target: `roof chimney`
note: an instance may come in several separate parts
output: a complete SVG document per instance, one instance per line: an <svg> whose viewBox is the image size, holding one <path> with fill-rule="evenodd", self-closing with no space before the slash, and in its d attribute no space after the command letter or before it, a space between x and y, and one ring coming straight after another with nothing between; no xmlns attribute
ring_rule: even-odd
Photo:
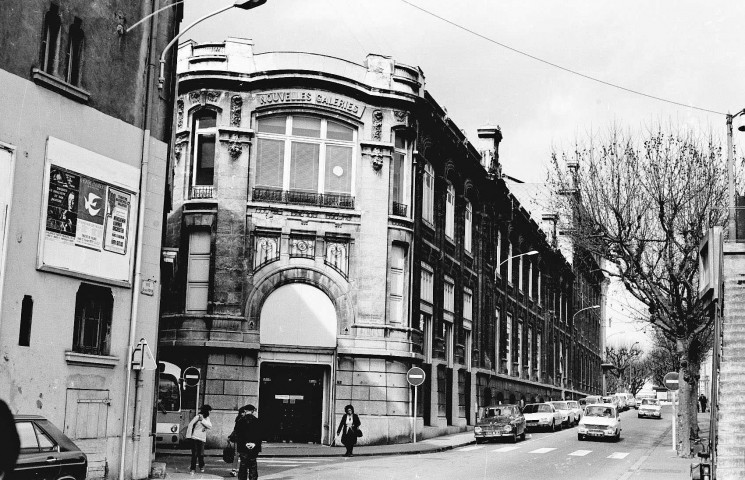
<svg viewBox="0 0 745 480"><path fill-rule="evenodd" d="M502 174L501 165L499 161L499 145L503 137L499 126L491 125L487 125L477 129L478 137L478 146L481 157L481 161L482 165L493 178L501 178Z"/></svg>

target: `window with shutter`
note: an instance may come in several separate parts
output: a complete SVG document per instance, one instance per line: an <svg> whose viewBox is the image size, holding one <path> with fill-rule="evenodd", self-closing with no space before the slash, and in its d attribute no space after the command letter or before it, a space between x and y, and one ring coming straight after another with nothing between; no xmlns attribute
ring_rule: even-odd
<svg viewBox="0 0 745 480"><path fill-rule="evenodd" d="M197 232L192 232L189 237L189 252L187 277L186 310L192 312L206 312L208 304L209 278L209 274L211 254L211 234L207 231L201 231Z"/></svg>
<svg viewBox="0 0 745 480"><path fill-rule="evenodd" d="M353 148L349 147L332 145L326 145L325 170L325 179L324 192L328 193L351 194L351 176Z"/></svg>
<svg viewBox="0 0 745 480"><path fill-rule="evenodd" d="M402 323L404 319L405 307L405 278L406 256L406 248L404 245L394 244L391 249L391 253L389 273L389 319L391 323Z"/></svg>
<svg viewBox="0 0 745 480"><path fill-rule="evenodd" d="M273 140L261 138L258 141L256 172L256 186L282 189L284 165L284 142L279 140Z"/></svg>
<svg viewBox="0 0 745 480"><path fill-rule="evenodd" d="M310 143L292 142L291 146L290 189L314 193L318 192L319 150L319 145Z"/></svg>

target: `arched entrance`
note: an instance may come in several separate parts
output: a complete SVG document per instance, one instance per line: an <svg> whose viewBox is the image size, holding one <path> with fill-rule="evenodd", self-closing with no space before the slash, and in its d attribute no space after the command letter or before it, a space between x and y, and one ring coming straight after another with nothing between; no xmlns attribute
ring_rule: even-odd
<svg viewBox="0 0 745 480"><path fill-rule="evenodd" d="M337 318L333 303L323 291L307 283L290 283L281 286L270 293L262 304L259 320L259 327L261 348L260 355L259 411L263 421L272 428L267 429L268 441L278 442L319 443L324 441L324 426L328 421L331 399L333 352L336 346Z"/></svg>

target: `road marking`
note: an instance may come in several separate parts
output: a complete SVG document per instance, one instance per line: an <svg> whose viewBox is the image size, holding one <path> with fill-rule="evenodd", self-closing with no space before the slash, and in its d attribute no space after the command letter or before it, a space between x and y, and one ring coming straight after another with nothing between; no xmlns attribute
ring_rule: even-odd
<svg viewBox="0 0 745 480"><path fill-rule="evenodd" d="M591 450L578 450L569 454L567 455L574 456L585 456L592 452Z"/></svg>
<svg viewBox="0 0 745 480"><path fill-rule="evenodd" d="M302 463L307 464L313 464L318 463L318 460L314 460L296 459L288 460L272 458L260 458L256 460L260 463L286 464L298 464Z"/></svg>
<svg viewBox="0 0 745 480"><path fill-rule="evenodd" d="M613 459L623 459L630 454L627 452L615 452L610 455L606 458Z"/></svg>
<svg viewBox="0 0 745 480"><path fill-rule="evenodd" d="M482 445L472 445L474 446L470 446L459 449L458 451L462 451L460 452L475 450L484 448L484 446Z"/></svg>
<svg viewBox="0 0 745 480"><path fill-rule="evenodd" d="M531 453L542 454L550 452L554 450L556 450L556 448L540 448L527 453Z"/></svg>
<svg viewBox="0 0 745 480"><path fill-rule="evenodd" d="M494 452L507 452L515 450L521 448L518 446L506 446L491 451Z"/></svg>

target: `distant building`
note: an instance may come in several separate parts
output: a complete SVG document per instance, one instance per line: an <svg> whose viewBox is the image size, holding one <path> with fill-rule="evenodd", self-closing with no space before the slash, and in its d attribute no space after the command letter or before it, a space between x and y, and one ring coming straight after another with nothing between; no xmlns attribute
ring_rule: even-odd
<svg viewBox="0 0 745 480"><path fill-rule="evenodd" d="M129 371L130 348L144 337L154 351L157 344L162 211L171 116L170 85L157 93L155 80L146 76L145 68L176 33L180 10L166 11L128 34L125 29L152 11L152 1L4 0L0 12L0 111L0 363L0 395L15 413L44 415L65 433L89 456L89 478L147 478L150 467L154 372L144 372L138 377ZM126 466L119 477L122 442L126 442ZM139 257L142 283L135 284L133 270ZM140 200L145 201L143 218L138 213ZM145 225L138 239L138 224Z"/></svg>
<svg viewBox="0 0 745 480"><path fill-rule="evenodd" d="M412 390L404 378L409 367L420 366L427 374L419 396L419 430L424 437L460 430L474 424L479 406L575 397L600 392L599 313L596 309L574 323L573 312L598 300L597 276L577 275L551 238L546 236L501 178L498 153L501 131L493 126L480 129L480 148L474 147L425 89L423 72L380 55L369 55L363 64L317 54L284 52L255 54L251 41L233 38L218 44L185 43L180 47L177 116L171 185L173 204L167 221L160 358L183 367L195 366L203 372L199 396L190 406L207 403L214 407L211 443L218 444L231 430L236 408L247 403L257 404L262 420L275 426L268 440L330 444L344 406L350 402L362 417L365 443L404 442L411 438Z"/></svg>

